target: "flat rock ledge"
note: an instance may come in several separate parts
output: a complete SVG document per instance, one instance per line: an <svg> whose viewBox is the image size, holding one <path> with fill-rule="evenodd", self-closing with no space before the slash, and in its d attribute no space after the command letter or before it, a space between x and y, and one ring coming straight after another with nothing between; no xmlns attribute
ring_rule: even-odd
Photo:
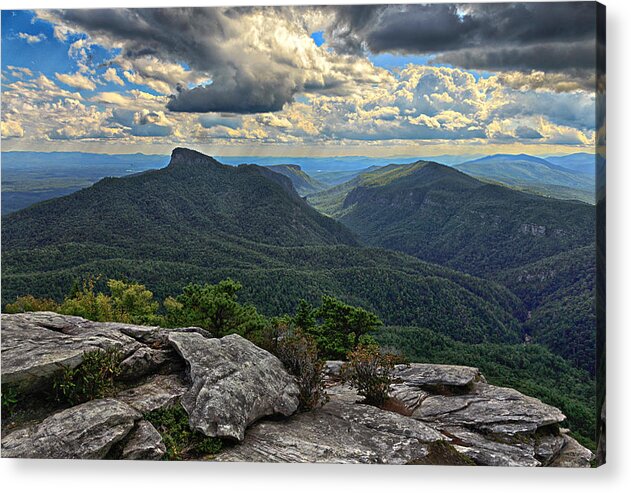
<svg viewBox="0 0 631 493"><path fill-rule="evenodd" d="M45 419L39 424L9 434L2 439L2 457L25 458L92 459L104 459L113 446L125 438L134 426L136 420L141 418L140 414L128 405L114 399L101 399L91 401L59 412Z"/></svg>
<svg viewBox="0 0 631 493"><path fill-rule="evenodd" d="M244 441L218 456L218 461L340 463L389 464L405 464L422 461L431 454L431 445L446 440L439 432L416 420L371 406L356 403L358 394L343 385L329 388L330 401L321 408L292 416L288 421L261 421L248 430Z"/></svg>
<svg viewBox="0 0 631 493"><path fill-rule="evenodd" d="M391 386L390 394L399 404L395 412L361 404L361 399L353 390L338 382L340 362L328 362L324 369L331 386L327 390L331 400L322 408L295 415L284 421L262 420L249 429L243 442L225 451L216 458L220 461L368 463L383 464L456 464L533 467L542 466L573 467L590 467L592 453L562 431L558 426L566 417L557 409L511 389L489 385L476 367L419 364L401 365L395 369L396 382Z"/></svg>

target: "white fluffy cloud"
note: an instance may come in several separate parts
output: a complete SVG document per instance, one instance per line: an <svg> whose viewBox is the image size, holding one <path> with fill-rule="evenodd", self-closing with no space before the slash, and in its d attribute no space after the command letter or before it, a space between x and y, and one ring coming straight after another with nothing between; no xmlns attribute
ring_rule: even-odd
<svg viewBox="0 0 631 493"><path fill-rule="evenodd" d="M72 87L79 89L90 90L94 90L96 86L95 82L81 73L77 72L73 74L65 74L55 73L55 77L61 82Z"/></svg>
<svg viewBox="0 0 631 493"><path fill-rule="evenodd" d="M376 66L359 50L335 51L334 38L318 48L309 34L321 30L332 36L342 36L328 28L336 21L336 11L325 8L288 8L243 8L143 10L122 9L39 12L39 17L54 24L54 37L68 44L68 56L76 65L75 71L47 76L23 67L8 67L3 76L3 114L3 133L14 137L61 140L102 139L128 144L146 142L239 145L258 143L286 145L402 145L435 143L488 145L521 142L556 145L589 146L594 140L595 97L585 89L584 79L556 72L510 70L482 76L464 69L411 64L401 69L389 70ZM95 46L113 50L109 58L94 63Z"/></svg>
<svg viewBox="0 0 631 493"><path fill-rule="evenodd" d="M118 74L115 68L111 67L106 70L106 71L103 77L105 80L111 82L120 86L124 86L126 84L123 80Z"/></svg>
<svg viewBox="0 0 631 493"><path fill-rule="evenodd" d="M19 122L11 120L3 120L0 122L1 128L1 135L3 139L12 138L19 138L24 136L24 130Z"/></svg>
<svg viewBox="0 0 631 493"><path fill-rule="evenodd" d="M42 33L35 35L33 35L26 33L21 32L17 34L19 38L24 40L25 41L29 44L35 44L45 40L46 36Z"/></svg>

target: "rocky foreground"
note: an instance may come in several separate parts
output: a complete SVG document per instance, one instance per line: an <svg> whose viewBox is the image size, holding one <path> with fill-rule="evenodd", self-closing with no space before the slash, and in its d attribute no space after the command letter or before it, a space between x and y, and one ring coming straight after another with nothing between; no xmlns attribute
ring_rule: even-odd
<svg viewBox="0 0 631 493"><path fill-rule="evenodd" d="M123 459L162 459L166 451L162 435L143 417L150 412L182 403L191 427L207 436L223 438L229 444L208 459L221 461L308 462L400 464L458 464L469 465L589 467L593 454L570 437L559 425L566 418L559 410L509 388L488 385L478 369L469 367L419 364L397 366L389 404L383 409L361 404L356 392L339 381L340 361L326 364L329 402L314 411L298 412L298 386L276 357L234 334L217 340L199 328L167 329L111 323L98 323L48 312L2 315L2 383L35 400L27 420L3 420L2 457L32 458ZM60 368L80 366L85 352L116 347L122 354L120 385L111 397L94 400L67 409L36 405L37 396L51 385L51 380Z"/></svg>

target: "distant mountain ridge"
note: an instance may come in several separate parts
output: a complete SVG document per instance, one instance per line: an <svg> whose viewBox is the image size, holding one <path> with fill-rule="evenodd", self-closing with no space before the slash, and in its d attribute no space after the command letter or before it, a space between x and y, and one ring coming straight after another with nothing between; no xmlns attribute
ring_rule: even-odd
<svg viewBox="0 0 631 493"><path fill-rule="evenodd" d="M594 175L596 171L596 160L597 158L595 154L583 153L576 153L574 154L559 156L549 156L544 158L549 162L568 170L589 175Z"/></svg>
<svg viewBox="0 0 631 493"><path fill-rule="evenodd" d="M573 159L563 160L557 160L558 165L546 159L524 154L515 155L505 154L498 154L454 165L455 168L474 177L524 189L543 195L560 198L571 198L595 203L595 165L591 174L582 169L584 160L573 168L570 164ZM579 172L575 168L582 168ZM560 164L566 162L565 166Z"/></svg>

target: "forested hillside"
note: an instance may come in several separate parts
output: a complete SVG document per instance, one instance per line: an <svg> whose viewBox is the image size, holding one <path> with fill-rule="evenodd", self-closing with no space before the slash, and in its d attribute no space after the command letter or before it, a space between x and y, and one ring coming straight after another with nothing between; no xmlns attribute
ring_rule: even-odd
<svg viewBox="0 0 631 493"><path fill-rule="evenodd" d="M378 333L379 340L412 360L480 366L495 383L512 386L562 408L588 444L594 425L592 390L595 360L594 257L595 208L586 204L545 198L482 182L438 163L421 161L406 165L390 165L362 173L348 182L309 197L310 202L339 220L323 215L301 198L288 177L258 165L226 166L203 154L176 148L168 167L121 178L108 178L71 195L44 202L5 217L2 233L3 306L26 294L61 302L78 280L96 278L96 290L105 290L106 278L144 283L161 301L192 283L217 283L228 277L244 285L239 297L269 317L295 312L301 299L317 306L327 295L375 312L388 327Z"/></svg>
<svg viewBox="0 0 631 493"><path fill-rule="evenodd" d="M410 165L392 165L360 175L349 182L309 197L310 202L319 209L339 219L367 243L404 252L422 259L495 280L507 287L523 301L528 314L522 328L532 341L543 344L575 366L594 374L595 358L595 253L594 249L595 207L582 203L550 199L483 182L453 169L436 163L421 161Z"/></svg>
<svg viewBox="0 0 631 493"><path fill-rule="evenodd" d="M595 225L594 207L584 204L546 198L516 191L506 187L484 183L454 169L432 162L419 162L409 165L395 165L362 175L357 179L312 197L309 201L315 206L339 219L368 244L398 250L431 262L449 266L476 275L487 275L538 260L578 247L592 244Z"/></svg>

